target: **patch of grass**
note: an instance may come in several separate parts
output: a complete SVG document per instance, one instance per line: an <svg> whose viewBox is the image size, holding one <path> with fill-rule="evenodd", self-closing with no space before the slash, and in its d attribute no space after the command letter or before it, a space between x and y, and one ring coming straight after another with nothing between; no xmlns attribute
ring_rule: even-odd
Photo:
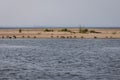
<svg viewBox="0 0 120 80"><path fill-rule="evenodd" d="M33 37L36 38L36 36Z"/></svg>
<svg viewBox="0 0 120 80"><path fill-rule="evenodd" d="M115 32L111 33L115 35L117 33Z"/></svg>
<svg viewBox="0 0 120 80"><path fill-rule="evenodd" d="M104 37L107 38L108 38L108 36Z"/></svg>
<svg viewBox="0 0 120 80"><path fill-rule="evenodd" d="M56 37L59 38L59 36Z"/></svg>
<svg viewBox="0 0 120 80"><path fill-rule="evenodd" d="M94 40L95 39L98 37L94 36Z"/></svg>
<svg viewBox="0 0 120 80"><path fill-rule="evenodd" d="M50 37L53 38L53 36Z"/></svg>
<svg viewBox="0 0 120 80"><path fill-rule="evenodd" d="M27 38L30 38L30 36L27 36Z"/></svg>
<svg viewBox="0 0 120 80"><path fill-rule="evenodd" d="M4 38L4 36L1 37Z"/></svg>
<svg viewBox="0 0 120 80"><path fill-rule="evenodd" d="M43 31L46 32L53 32L55 30L51 29L47 29L47 28Z"/></svg>
<svg viewBox="0 0 120 80"><path fill-rule="evenodd" d="M69 37L72 38L72 36Z"/></svg>
<svg viewBox="0 0 120 80"><path fill-rule="evenodd" d="M19 29L19 33L22 33L22 29Z"/></svg>
<svg viewBox="0 0 120 80"><path fill-rule="evenodd" d="M16 38L15 34L14 36L13 34L13 38Z"/></svg>
<svg viewBox="0 0 120 80"><path fill-rule="evenodd" d="M79 28L79 33L88 33L89 30L86 28Z"/></svg>
<svg viewBox="0 0 120 80"><path fill-rule="evenodd" d="M75 35L74 38L77 38Z"/></svg>
<svg viewBox="0 0 120 80"><path fill-rule="evenodd" d="M96 31L94 30L90 30L90 33L96 33Z"/></svg>
<svg viewBox="0 0 120 80"><path fill-rule="evenodd" d="M61 28L61 31L66 32L69 30L67 28L63 28L62 30Z"/></svg>
<svg viewBox="0 0 120 80"><path fill-rule="evenodd" d="M24 36L21 37L24 38Z"/></svg>
<svg viewBox="0 0 120 80"><path fill-rule="evenodd" d="M65 36L61 36L61 38L65 38Z"/></svg>
<svg viewBox="0 0 120 80"><path fill-rule="evenodd" d="M100 32L96 32L95 30L91 30L88 32L93 33L102 33Z"/></svg>
<svg viewBox="0 0 120 80"><path fill-rule="evenodd" d="M84 38L84 36L81 36L81 38Z"/></svg>

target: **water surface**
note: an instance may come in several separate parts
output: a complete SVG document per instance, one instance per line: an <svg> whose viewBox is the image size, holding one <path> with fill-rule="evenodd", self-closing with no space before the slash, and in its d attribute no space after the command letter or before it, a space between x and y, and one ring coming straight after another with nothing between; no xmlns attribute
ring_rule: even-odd
<svg viewBox="0 0 120 80"><path fill-rule="evenodd" d="M0 42L0 80L120 80L120 39L10 39L12 40L5 39L1 39Z"/></svg>

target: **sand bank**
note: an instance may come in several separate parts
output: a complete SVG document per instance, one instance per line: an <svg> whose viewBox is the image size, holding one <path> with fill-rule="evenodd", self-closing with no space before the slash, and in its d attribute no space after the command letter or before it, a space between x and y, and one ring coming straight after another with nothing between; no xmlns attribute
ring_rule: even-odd
<svg viewBox="0 0 120 80"><path fill-rule="evenodd" d="M78 28L67 28L67 31L62 30L65 28L46 28L48 29L44 28L36 28L38 29L34 28L36 29L32 28L33 29L28 28L30 29L0 29L0 38L3 39L9 38L9 39L13 38L11 39L22 38L59 38L57 39L61 38L59 39L64 38L69 38L67 39L72 38L78 38L76 39L82 38L86 38L90 39L94 38L99 39L110 39L108 38L112 39L110 38L116 39L120 39L120 29L107 29L109 28L105 29L98 29L92 28L88 29L88 31L84 33L80 33L80 29ZM92 32L93 31L95 32Z"/></svg>

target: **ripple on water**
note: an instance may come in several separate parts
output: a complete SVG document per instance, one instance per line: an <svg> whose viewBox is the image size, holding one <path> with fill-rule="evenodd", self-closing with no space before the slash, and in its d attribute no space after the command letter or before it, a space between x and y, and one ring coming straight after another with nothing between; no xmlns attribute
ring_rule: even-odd
<svg viewBox="0 0 120 80"><path fill-rule="evenodd" d="M39 48L39 46L31 46L19 45L14 45L4 44L0 44L0 48L9 48L7 49L12 48Z"/></svg>
<svg viewBox="0 0 120 80"><path fill-rule="evenodd" d="M54 40L48 39L44 39L42 40L16 40L11 43L11 41L9 40L2 40L0 47L0 80L119 80L120 78L119 73L120 75L120 53L119 55L120 49L120 45L116 44L116 42L120 43L120 40L114 41L113 39L112 44L108 44L112 41L100 40L77 40L79 39L71 40L60 40L56 39ZM7 42L8 44L5 43Z"/></svg>

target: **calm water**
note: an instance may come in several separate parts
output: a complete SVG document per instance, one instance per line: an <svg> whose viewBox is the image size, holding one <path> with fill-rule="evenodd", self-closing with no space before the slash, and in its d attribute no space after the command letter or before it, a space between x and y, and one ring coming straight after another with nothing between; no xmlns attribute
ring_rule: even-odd
<svg viewBox="0 0 120 80"><path fill-rule="evenodd" d="M20 39L12 40L2 39L4 40L0 40L0 80L120 80L120 39L71 39L24 39Z"/></svg>

